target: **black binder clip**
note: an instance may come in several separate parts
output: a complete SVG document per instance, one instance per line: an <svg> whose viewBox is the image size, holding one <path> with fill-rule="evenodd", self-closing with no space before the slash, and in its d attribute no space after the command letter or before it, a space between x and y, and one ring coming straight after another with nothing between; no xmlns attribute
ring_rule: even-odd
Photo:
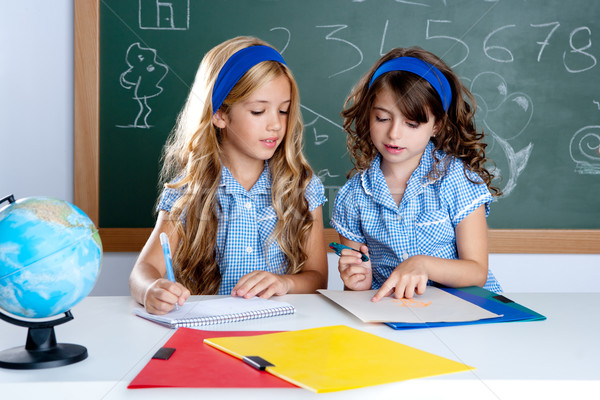
<svg viewBox="0 0 600 400"><path fill-rule="evenodd" d="M152 358L155 359L168 360L175 350L175 348L163 347L162 347L154 354Z"/></svg>
<svg viewBox="0 0 600 400"><path fill-rule="evenodd" d="M243 356L243 361L256 369L263 371L267 368L266 367L274 366L275 365L271 363L259 356L245 356L244 358Z"/></svg>

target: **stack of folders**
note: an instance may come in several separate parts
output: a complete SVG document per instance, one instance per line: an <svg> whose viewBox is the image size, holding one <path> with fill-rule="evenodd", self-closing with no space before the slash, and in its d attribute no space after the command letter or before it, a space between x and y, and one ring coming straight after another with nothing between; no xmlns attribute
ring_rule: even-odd
<svg viewBox="0 0 600 400"><path fill-rule="evenodd" d="M255 297L250 299L246 299L239 297L225 297L216 299L193 302L186 302L183 306L164 315L156 315L148 313L142 308L137 308L133 311L138 316L171 328L204 326L209 325L235 322L253 319L271 317L296 313L293 305L285 302Z"/></svg>
<svg viewBox="0 0 600 400"><path fill-rule="evenodd" d="M283 332L231 331L204 331L186 328L178 328L174 334L131 382L127 388L134 389L165 387L238 388L304 388L317 393L340 391L431 376L472 370L473 367L350 327L339 325Z"/></svg>
<svg viewBox="0 0 600 400"><path fill-rule="evenodd" d="M520 321L527 321L544 320L546 317L507 298L479 287L452 288L429 286L424 294L410 299L396 299L392 297L386 297L375 303L370 301L376 291L347 291L319 290L319 292L346 309L364 322L375 323L384 323L394 329L430 328L435 327Z"/></svg>

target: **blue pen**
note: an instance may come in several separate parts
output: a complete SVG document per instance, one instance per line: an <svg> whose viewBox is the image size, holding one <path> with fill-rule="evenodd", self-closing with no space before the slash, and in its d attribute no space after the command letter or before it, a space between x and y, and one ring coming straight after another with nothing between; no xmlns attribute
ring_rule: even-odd
<svg viewBox="0 0 600 400"><path fill-rule="evenodd" d="M365 254L358 250L335 242L333 242L329 244L329 247L339 256L341 256L341 253L342 249L348 249L353 250L361 254L361 258L362 262L369 261L369 257Z"/></svg>
<svg viewBox="0 0 600 400"><path fill-rule="evenodd" d="M170 282L175 282L175 278L173 268L169 242L168 237L166 233L162 232L159 236L162 247L165 260L167 275ZM174 308L178 309L178 304L176 303Z"/></svg>

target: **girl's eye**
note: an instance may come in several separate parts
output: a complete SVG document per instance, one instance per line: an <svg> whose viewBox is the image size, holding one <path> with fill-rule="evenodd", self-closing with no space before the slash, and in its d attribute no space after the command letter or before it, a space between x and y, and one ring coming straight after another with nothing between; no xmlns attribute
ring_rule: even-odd
<svg viewBox="0 0 600 400"><path fill-rule="evenodd" d="M376 121L379 122L384 122L389 121L389 118L382 117L378 116L376 116Z"/></svg>
<svg viewBox="0 0 600 400"><path fill-rule="evenodd" d="M260 115L264 113L264 110L260 110L262 111L251 111L251 114L254 115Z"/></svg>
<svg viewBox="0 0 600 400"><path fill-rule="evenodd" d="M280 114L288 115L289 114L289 110L279 110Z"/></svg>
<svg viewBox="0 0 600 400"><path fill-rule="evenodd" d="M406 122L407 125L411 128L417 128L419 127L419 123L413 122Z"/></svg>

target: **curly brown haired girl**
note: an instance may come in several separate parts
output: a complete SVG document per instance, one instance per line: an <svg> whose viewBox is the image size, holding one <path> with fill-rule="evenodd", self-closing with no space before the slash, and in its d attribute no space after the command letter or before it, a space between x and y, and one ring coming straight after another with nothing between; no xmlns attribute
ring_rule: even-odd
<svg viewBox="0 0 600 400"><path fill-rule="evenodd" d="M497 292L502 290L488 267L487 234L486 218L493 198L490 190L499 195L499 190L491 186L493 176L486 168L485 145L482 141L483 133L476 130L474 121L475 105L474 99L455 74L439 57L418 47L393 49L381 58L353 89L346 102L343 114L348 147L354 166L349 175L350 179L339 192L335 200L332 225L338 232L342 243L369 255L370 261L361 261L361 253L344 249L339 261L339 270L346 287L355 290L379 289L373 298L374 302L392 293L399 298L424 293L427 284L433 282L454 287L478 285Z"/></svg>

